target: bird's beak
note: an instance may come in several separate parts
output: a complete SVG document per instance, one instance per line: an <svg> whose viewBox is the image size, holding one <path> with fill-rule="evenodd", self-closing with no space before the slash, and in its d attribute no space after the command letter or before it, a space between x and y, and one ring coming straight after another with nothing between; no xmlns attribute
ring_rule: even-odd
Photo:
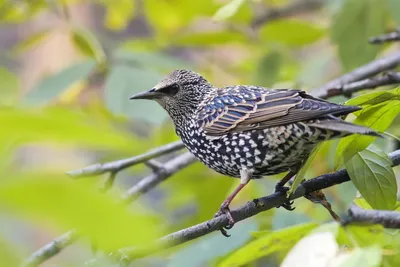
<svg viewBox="0 0 400 267"><path fill-rule="evenodd" d="M161 94L154 89L152 89L150 90L136 94L130 97L130 100L141 99L154 99L156 98Z"/></svg>

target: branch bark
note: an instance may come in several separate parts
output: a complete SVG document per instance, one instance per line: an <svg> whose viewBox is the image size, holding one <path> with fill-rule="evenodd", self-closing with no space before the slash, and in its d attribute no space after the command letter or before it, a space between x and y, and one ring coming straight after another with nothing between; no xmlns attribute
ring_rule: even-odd
<svg viewBox="0 0 400 267"><path fill-rule="evenodd" d="M375 77L349 83L328 89L326 93L330 97L341 95L348 96L346 97L351 97L352 94L362 90L369 89L374 89L381 86L396 84L400 83L400 72L389 72L379 77Z"/></svg>
<svg viewBox="0 0 400 267"><path fill-rule="evenodd" d="M346 223L361 222L365 222L373 224L380 224L387 228L391 228L400 229L400 212L393 211L379 210L366 210L361 208L354 204L353 203L349 210L350 221Z"/></svg>
<svg viewBox="0 0 400 267"><path fill-rule="evenodd" d="M56 255L66 247L72 244L79 237L77 232L74 228L55 239L38 250L29 257L22 266L27 267L31 267L38 266L46 260Z"/></svg>
<svg viewBox="0 0 400 267"><path fill-rule="evenodd" d="M77 178L97 175L109 172L117 172L129 167L145 162L151 159L156 158L182 149L185 147L181 141L177 141L151 150L141 155L115 161L105 163L101 164L99 163L88 166L84 168L67 172L71 177Z"/></svg>
<svg viewBox="0 0 400 267"><path fill-rule="evenodd" d="M141 195L145 193L172 175L178 172L184 168L197 161L197 160L190 152L186 152L178 156L164 164L160 169L148 176L144 178L131 188L123 195L122 199L127 203L131 202L137 199Z"/></svg>
<svg viewBox="0 0 400 267"><path fill-rule="evenodd" d="M369 43L374 44L380 44L390 42L400 41L400 29L399 29L396 31L385 34L379 36L373 37L369 39Z"/></svg>
<svg viewBox="0 0 400 267"><path fill-rule="evenodd" d="M347 84L351 83L372 77L379 73L392 69L400 65L400 52L378 59L360 67L346 74L327 83L323 86L315 90L312 94L317 97L322 98L326 98L337 95L339 94L334 93L336 88L340 88Z"/></svg>

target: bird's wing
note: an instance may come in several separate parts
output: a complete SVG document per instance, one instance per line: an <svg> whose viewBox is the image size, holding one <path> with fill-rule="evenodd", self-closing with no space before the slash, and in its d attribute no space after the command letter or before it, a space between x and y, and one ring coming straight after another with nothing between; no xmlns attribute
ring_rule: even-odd
<svg viewBox="0 0 400 267"><path fill-rule="evenodd" d="M299 90L285 90L287 89L275 90L251 86L237 86L218 89L217 94L207 101L205 101L198 114L198 120L200 125L208 135L216 136L225 134L231 132L240 132L277 126L308 120L316 119L329 114L336 115L344 115L359 109L358 107L350 106L344 106L328 102L321 99L315 98L303 91Z"/></svg>

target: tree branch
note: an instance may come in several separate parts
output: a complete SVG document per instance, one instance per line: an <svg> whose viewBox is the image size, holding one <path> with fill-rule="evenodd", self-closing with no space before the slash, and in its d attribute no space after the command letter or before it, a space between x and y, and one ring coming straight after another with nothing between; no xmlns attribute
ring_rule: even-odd
<svg viewBox="0 0 400 267"><path fill-rule="evenodd" d="M349 97L354 93L362 90L369 89L374 89L378 87L387 85L396 84L400 84L400 72L389 72L379 77L375 77L362 80L346 84L328 89L326 93L330 97L342 95Z"/></svg>
<svg viewBox="0 0 400 267"><path fill-rule="evenodd" d="M27 267L32 267L40 265L41 263L57 254L65 248L71 244L78 238L78 234L76 230L72 229L55 239L51 242L47 244L32 254L25 262L22 266Z"/></svg>
<svg viewBox="0 0 400 267"><path fill-rule="evenodd" d="M350 221L345 224L356 222L365 222L373 224L380 224L387 228L391 228L400 229L400 212L393 211L379 210L366 210L361 208L354 204L352 204L348 212L350 217Z"/></svg>
<svg viewBox="0 0 400 267"><path fill-rule="evenodd" d="M388 42L400 41L400 28L399 30L385 34L370 38L369 41L369 43L374 44L380 44Z"/></svg>
<svg viewBox="0 0 400 267"><path fill-rule="evenodd" d="M218 217L168 235L163 237L154 243L145 248L124 248L111 255L126 266L131 260L151 254L163 248L167 248L175 246L200 237L220 229L229 224L228 218L224 215ZM273 193L273 194L251 201L239 208L231 211L233 218L238 222L253 216L259 213L276 207L283 204L286 200L285 194L281 193ZM291 199L296 199L304 196L309 193L327 188L350 180L347 170L343 169L333 173L325 174L301 183L291 197ZM400 165L400 150L396 150L388 155L392 161L392 166ZM375 223L383 223L385 220L376 220Z"/></svg>
<svg viewBox="0 0 400 267"><path fill-rule="evenodd" d="M311 11L316 10L322 7L324 3L324 0L300 0L290 5L288 5L282 8L273 8L267 9L267 12L255 18L252 23L252 27L256 28L270 21L288 17Z"/></svg>
<svg viewBox="0 0 400 267"><path fill-rule="evenodd" d="M183 149L185 147L181 141L176 141L160 147L151 150L141 155L115 161L105 163L101 164L99 163L88 166L84 168L67 172L67 174L73 177L79 178L80 177L92 176L102 174L108 172L117 172L131 166L146 162L151 159Z"/></svg>
<svg viewBox="0 0 400 267"><path fill-rule="evenodd" d="M176 157L164 164L160 169L148 176L144 178L126 192L122 198L126 202L130 202L137 199L141 195L145 193L172 175L178 172L189 165L197 161L197 160L190 152L186 152Z"/></svg>
<svg viewBox="0 0 400 267"><path fill-rule="evenodd" d="M346 84L362 80L373 76L377 74L394 68L400 65L400 52L378 59L360 67L346 74L327 83L323 86L313 91L313 95L320 98L326 98L337 95L337 94L330 95L335 92L335 88L340 88Z"/></svg>

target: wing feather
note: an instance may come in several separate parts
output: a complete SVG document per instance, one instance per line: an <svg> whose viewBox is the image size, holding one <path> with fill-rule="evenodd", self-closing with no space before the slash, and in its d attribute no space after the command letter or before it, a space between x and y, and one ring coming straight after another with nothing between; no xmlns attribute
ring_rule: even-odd
<svg viewBox="0 0 400 267"><path fill-rule="evenodd" d="M205 102L199 113L198 120L200 125L208 135L218 136L231 132L239 132L278 126L303 121L315 119L331 114L334 115L342 115L347 114L359 109L358 107L346 106L336 104L310 96L306 92L299 90L286 90L288 89L274 90L265 88L249 86L237 86L235 87L227 87L219 89L216 96Z"/></svg>

